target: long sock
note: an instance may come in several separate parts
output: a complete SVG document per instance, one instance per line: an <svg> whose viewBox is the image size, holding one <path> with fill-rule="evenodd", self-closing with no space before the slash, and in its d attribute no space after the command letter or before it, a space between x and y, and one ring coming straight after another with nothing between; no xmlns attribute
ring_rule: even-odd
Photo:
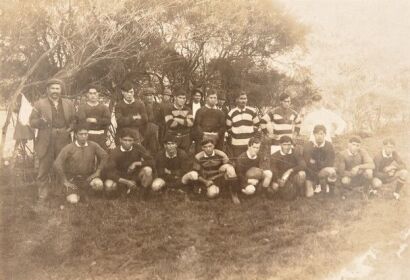
<svg viewBox="0 0 410 280"><path fill-rule="evenodd" d="M401 182L397 182L396 189L395 187L395 192L398 193L400 192L404 184Z"/></svg>

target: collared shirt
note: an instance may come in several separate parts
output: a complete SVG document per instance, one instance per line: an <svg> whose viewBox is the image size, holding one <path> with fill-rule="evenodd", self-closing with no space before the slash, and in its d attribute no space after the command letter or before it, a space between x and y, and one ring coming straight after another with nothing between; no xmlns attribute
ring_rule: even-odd
<svg viewBox="0 0 410 280"><path fill-rule="evenodd" d="M249 159L257 159L258 156L257 155L251 156L247 150L246 153Z"/></svg>
<svg viewBox="0 0 410 280"><path fill-rule="evenodd" d="M206 107L210 109L217 109L219 108L215 105L212 107L207 104L205 104L205 108Z"/></svg>
<svg viewBox="0 0 410 280"><path fill-rule="evenodd" d="M63 109L62 102L61 98L59 99L57 103L56 103L52 100L49 98L50 103L51 107L52 115L52 128L58 128L58 129L67 127Z"/></svg>
<svg viewBox="0 0 410 280"><path fill-rule="evenodd" d="M323 141L323 143L319 145L317 143L314 138L311 142L312 142L314 147L317 148L321 148L325 146L326 142L327 141Z"/></svg>
<svg viewBox="0 0 410 280"><path fill-rule="evenodd" d="M215 150L213 150L212 154L208 156L204 151L204 155L202 155L206 158L209 158L215 156Z"/></svg>
<svg viewBox="0 0 410 280"><path fill-rule="evenodd" d="M128 150L124 149L120 144L120 150L123 152L129 152L133 150L133 149L132 145L131 148Z"/></svg>
<svg viewBox="0 0 410 280"><path fill-rule="evenodd" d="M76 139L75 142L74 142L76 146L81 148L82 147L87 147L88 146L88 142L84 142L86 143L84 145L80 145Z"/></svg>
<svg viewBox="0 0 410 280"><path fill-rule="evenodd" d="M127 104L129 105L135 102L135 98L134 97L131 101L127 101L124 97L123 101Z"/></svg>
<svg viewBox="0 0 410 280"><path fill-rule="evenodd" d="M287 155L291 155L293 151L293 149L290 149L288 153L287 154L282 151L282 149L280 149L280 154L283 156Z"/></svg>
<svg viewBox="0 0 410 280"><path fill-rule="evenodd" d="M173 156L169 155L169 154L166 150L165 152L165 156L170 159L175 158L177 157L177 153L176 152Z"/></svg>
<svg viewBox="0 0 410 280"><path fill-rule="evenodd" d="M392 153L389 155L388 156L386 152L383 148L382 152L382 156L385 158L392 158L393 157L393 153Z"/></svg>

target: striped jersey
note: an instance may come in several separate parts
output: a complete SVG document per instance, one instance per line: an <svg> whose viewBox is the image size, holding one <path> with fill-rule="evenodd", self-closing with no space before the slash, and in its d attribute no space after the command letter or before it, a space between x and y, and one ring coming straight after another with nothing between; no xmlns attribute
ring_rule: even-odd
<svg viewBox="0 0 410 280"><path fill-rule="evenodd" d="M243 110L237 107L229 111L227 118L226 124L230 133L232 137L232 146L244 146L248 145L249 139L254 136L255 132L258 128L260 121L256 109L251 107L246 106Z"/></svg>
<svg viewBox="0 0 410 280"><path fill-rule="evenodd" d="M195 155L194 159L193 168L194 170L200 172L198 173L206 179L207 179L218 174L219 174L219 168L224 164L229 163L229 159L227 155L223 152L217 149L214 149L213 155L207 156L204 151L202 151Z"/></svg>
<svg viewBox="0 0 410 280"><path fill-rule="evenodd" d="M165 108L164 112L165 116L166 129L167 133L178 134L186 134L190 133L190 130L193 124L193 115L191 110L189 107L185 106L180 109L178 108L174 105ZM171 127L171 125L175 119L179 119L183 121L185 123L183 124L178 123L175 127ZM188 124L188 119L192 125L188 126Z"/></svg>
<svg viewBox="0 0 410 280"><path fill-rule="evenodd" d="M291 108L285 109L282 107L276 107L271 111L264 115L261 121L261 127L265 132L271 130L273 133L273 140L279 140L283 136L288 136L293 138L293 133L295 132L299 133L300 130L301 120L297 112Z"/></svg>

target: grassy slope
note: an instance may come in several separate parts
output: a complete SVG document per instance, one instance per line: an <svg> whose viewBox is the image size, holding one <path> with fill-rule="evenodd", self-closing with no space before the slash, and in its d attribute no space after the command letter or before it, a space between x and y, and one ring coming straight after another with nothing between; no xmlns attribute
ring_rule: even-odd
<svg viewBox="0 0 410 280"><path fill-rule="evenodd" d="M92 199L75 207L67 206L61 210L59 201L52 201L47 209L40 213L33 210L34 192L32 187L10 187L2 185L1 190L1 266L3 279L320 279L341 267L359 252L396 235L403 227L408 227L409 205L408 196L399 202L386 198L367 201L357 194L344 201L336 198L317 197L313 199L300 199L290 202L266 199L259 197L245 201L237 208L226 199L204 202L186 202L182 196L172 195L145 201L133 197L114 200ZM373 153L381 139L375 138L366 140L366 144ZM397 142L406 143L410 133L399 132ZM410 159L410 153L400 146L401 151L406 153L406 161Z"/></svg>

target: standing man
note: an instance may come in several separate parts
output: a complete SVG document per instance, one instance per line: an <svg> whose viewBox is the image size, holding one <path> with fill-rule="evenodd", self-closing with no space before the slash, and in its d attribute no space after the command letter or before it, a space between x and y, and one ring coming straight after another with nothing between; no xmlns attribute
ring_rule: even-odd
<svg viewBox="0 0 410 280"><path fill-rule="evenodd" d="M161 103L160 102L159 107L158 118L157 123L159 127L158 135L158 139L159 143L162 143L165 136L165 125L166 127L165 120L165 113L168 109L168 108L173 106L172 101L172 93L170 89L169 88L165 88L163 93L163 97Z"/></svg>
<svg viewBox="0 0 410 280"><path fill-rule="evenodd" d="M196 143L196 151L201 151L201 144L200 144L203 139L211 139L215 145L216 149L222 150L224 138L225 128L226 122L225 118L225 114L220 110L216 107L217 101L217 95L216 91L211 89L207 92L206 102L205 106L199 109L196 115L194 122L194 132L193 137Z"/></svg>
<svg viewBox="0 0 410 280"><path fill-rule="evenodd" d="M136 142L140 143L145 140L142 136L144 131L143 130L146 124L148 119L146 110L144 105L142 101L135 99L135 95L133 87L131 82L125 81L121 87L121 91L123 99L118 102L115 106L115 116L118 127L117 128L116 141L118 145L119 141L119 136L122 130L126 128L130 129L133 131Z"/></svg>
<svg viewBox="0 0 410 280"><path fill-rule="evenodd" d="M62 182L65 189L65 193L67 201L74 204L80 200L81 194L87 192L87 187L91 188L94 192L99 192L103 191L103 183L101 179L101 169L105 166L108 156L104 149L99 146L96 142L88 141L88 127L87 123L79 123L75 129L75 141L69 144L62 149L54 163L54 167Z"/></svg>
<svg viewBox="0 0 410 280"><path fill-rule="evenodd" d="M400 192L402 188L406 182L408 177L408 172L405 164L395 149L396 145L394 140L390 138L383 140L383 146L380 152L376 155L374 159L375 167L375 171L373 180L372 185L376 190L381 187L384 183L388 183L396 181L396 186L393 195L397 201L400 197Z"/></svg>
<svg viewBox="0 0 410 280"><path fill-rule="evenodd" d="M243 153L247 151L248 147L249 140L254 137L259 128L260 121L257 112L255 108L247 106L247 92L241 91L236 97L236 101L237 107L233 108L228 114L226 122L228 133L231 139L230 144L232 152L233 157L236 158Z"/></svg>
<svg viewBox="0 0 410 280"><path fill-rule="evenodd" d="M326 193L333 189L337 178L335 166L335 154L333 146L331 142L325 140L326 134L326 127L322 125L316 125L313 130L314 139L308 142L304 145L303 154L305 162L307 166L306 196L310 197L317 193L321 192L321 190L325 190Z"/></svg>
<svg viewBox="0 0 410 280"><path fill-rule="evenodd" d="M72 131L75 121L75 108L71 101L61 97L63 91L64 85L62 81L57 79L50 79L46 85L47 97L39 100L34 104L34 108L30 116L30 127L38 129L38 133L34 143L35 151L39 160L39 169L37 178L39 199L44 200L48 195L49 189L50 173L55 159L60 152L62 148L71 142L70 132Z"/></svg>
<svg viewBox="0 0 410 280"><path fill-rule="evenodd" d="M286 199L293 199L299 194L306 195L305 185L306 175L305 168L306 170L306 165L301 154L300 156L293 148L293 142L291 137L286 135L279 138L280 150L272 155L270 160L272 175L272 189L275 191L280 191Z"/></svg>
<svg viewBox="0 0 410 280"><path fill-rule="evenodd" d="M199 89L195 89L191 98L191 102L190 102L189 106L192 111L194 119L195 119L197 111L202 107L203 107L203 103L202 98L203 93Z"/></svg>
<svg viewBox="0 0 410 280"><path fill-rule="evenodd" d="M287 136L294 140L299 133L301 121L297 112L291 108L291 97L287 94L281 94L279 100L280 98L280 105L264 115L261 121L261 126L264 131L267 135L270 141L271 149L271 154L272 154L281 149L279 141L282 136Z"/></svg>
<svg viewBox="0 0 410 280"><path fill-rule="evenodd" d="M80 104L78 109L77 116L79 123L88 123L88 139L95 142L101 146L102 148L107 149L106 140L106 133L109 126L111 122L111 114L109 108L103 104L99 102L99 89L95 86L89 86L87 93L87 99L85 103Z"/></svg>
<svg viewBox="0 0 410 280"><path fill-rule="evenodd" d="M373 170L375 169L375 165L372 159L367 151L361 147L361 139L355 136L350 138L347 149L341 152L338 162L338 171L341 177L341 182L344 187L352 185L356 186L361 183L364 183L365 187L370 189L373 176Z"/></svg>
<svg viewBox="0 0 410 280"><path fill-rule="evenodd" d="M148 121L143 128L145 141L144 140L144 145L153 155L157 152L159 148L158 137L159 130L158 121L159 111L159 107L154 98L155 90L154 88L146 88L142 90L147 116ZM149 141L146 140L149 139Z"/></svg>
<svg viewBox="0 0 410 280"><path fill-rule="evenodd" d="M190 133L194 122L192 113L190 109L185 105L186 101L186 92L181 89L175 92L174 104L166 109L164 121L165 119L166 128L165 137L173 136L177 142L178 147L188 153L191 145L191 137Z"/></svg>

